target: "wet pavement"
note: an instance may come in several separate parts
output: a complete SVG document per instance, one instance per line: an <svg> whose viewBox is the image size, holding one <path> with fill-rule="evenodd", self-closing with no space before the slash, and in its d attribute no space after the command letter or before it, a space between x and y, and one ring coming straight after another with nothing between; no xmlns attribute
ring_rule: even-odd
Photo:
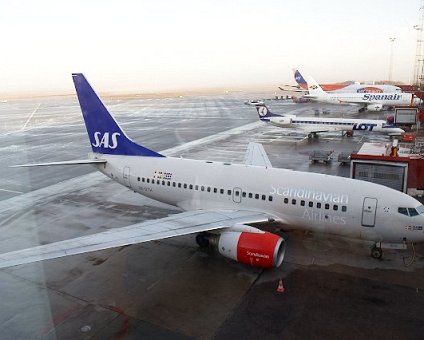
<svg viewBox="0 0 424 340"><path fill-rule="evenodd" d="M222 257L212 249L198 249L193 235L102 251L0 270L0 290L2 294L0 321L3 339L39 338L43 339L168 338L284 338L343 338L374 337L420 339L423 333L421 310L424 287L422 246L418 246L416 262L405 268L403 256L410 256L410 251L386 251L382 261L369 258L369 243L323 235L295 232L288 234L288 246L285 260L280 268L268 270L247 267ZM9 165L85 158L90 149L79 107L74 97L11 101L0 105L0 153L2 161L0 189L0 253L93 233L179 212L177 208L159 203L134 193L96 172L89 166L11 169ZM296 130L287 131L258 122L255 108L244 105L244 100L262 98L261 94L230 93L221 95L174 98L105 100L106 105L130 137L149 148L177 157L242 162L247 143L253 141L262 143L274 167L349 176L349 167L338 165L337 153L358 150L364 141L386 141L388 137L367 135L341 138L339 133L321 134L318 138L308 139ZM313 116L317 110L325 117L359 117L354 107L323 106L318 104L295 104L284 101L266 101L273 112ZM329 164L309 164L309 152L313 150L334 150L335 160ZM282 295L274 292L281 277L286 289ZM367 118L384 118L385 113L365 114Z"/></svg>

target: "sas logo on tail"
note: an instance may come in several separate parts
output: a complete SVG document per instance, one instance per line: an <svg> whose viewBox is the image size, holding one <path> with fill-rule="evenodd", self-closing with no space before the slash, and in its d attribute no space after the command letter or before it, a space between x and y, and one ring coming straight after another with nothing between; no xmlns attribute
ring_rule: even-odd
<svg viewBox="0 0 424 340"><path fill-rule="evenodd" d="M111 134L111 136L107 131L102 137L100 132L96 132L95 131L94 136L95 143L92 143L92 146L96 147L100 147L114 149L118 146L117 137L121 135L121 134L116 132Z"/></svg>

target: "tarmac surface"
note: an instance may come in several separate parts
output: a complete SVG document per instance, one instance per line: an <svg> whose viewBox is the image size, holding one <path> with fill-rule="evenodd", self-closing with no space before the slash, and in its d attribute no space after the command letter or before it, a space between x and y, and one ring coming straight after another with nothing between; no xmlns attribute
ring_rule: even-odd
<svg viewBox="0 0 424 340"><path fill-rule="evenodd" d="M406 267L411 251L386 250L382 261L369 258L369 243L319 234L288 232L286 257L281 268L264 270L239 264L221 256L213 248L199 249L191 235L52 260L0 270L0 319L1 339L139 339L193 339L263 338L270 339L355 339L359 338L422 339L424 328L422 309L424 302L424 247L417 245L415 262ZM15 169L7 166L26 163L82 159L91 151L76 97L54 97L0 103L0 147L2 179L0 183L0 253L98 232L176 213L178 209L138 195L98 173L89 166L26 168ZM244 105L245 100L259 98L257 94L229 93L225 95L198 96L177 98L104 100L105 104L131 138L148 148L176 157L242 162L247 143L253 141L262 143L274 167L349 176L349 166L339 166L336 160L329 164L310 164L308 157L311 150L334 150L334 155L359 149L363 141L387 141L388 137L365 135L342 138L339 133L323 134L310 140L297 131L272 127L258 121L255 108ZM267 105L276 113L290 113L304 116L357 117L356 107L307 104L268 100ZM367 118L383 118L388 113L360 114ZM279 278L284 282L285 293L276 293Z"/></svg>

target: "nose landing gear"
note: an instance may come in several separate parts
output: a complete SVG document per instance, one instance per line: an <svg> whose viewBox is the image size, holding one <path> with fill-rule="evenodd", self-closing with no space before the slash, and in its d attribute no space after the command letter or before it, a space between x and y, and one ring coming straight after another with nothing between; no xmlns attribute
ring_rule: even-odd
<svg viewBox="0 0 424 340"><path fill-rule="evenodd" d="M376 259L381 259L383 254L383 252L381 246L380 247L376 245L375 243L371 249L371 257L372 257Z"/></svg>
<svg viewBox="0 0 424 340"><path fill-rule="evenodd" d="M414 263L416 258L416 254L415 247L413 242L411 242L411 248L412 252L411 256L403 256L403 262L405 267L408 267ZM404 241L406 245L406 238Z"/></svg>
<svg viewBox="0 0 424 340"><path fill-rule="evenodd" d="M371 257L375 258L376 259L381 259L383 254L383 252L382 248L389 249L396 249L404 251L406 251L408 247L407 246L407 242L406 238L405 238L402 243L376 243L372 246L371 251ZM403 256L403 262L406 268L414 263L416 258L416 254L415 247L413 242L410 242L411 246L412 254L409 256Z"/></svg>

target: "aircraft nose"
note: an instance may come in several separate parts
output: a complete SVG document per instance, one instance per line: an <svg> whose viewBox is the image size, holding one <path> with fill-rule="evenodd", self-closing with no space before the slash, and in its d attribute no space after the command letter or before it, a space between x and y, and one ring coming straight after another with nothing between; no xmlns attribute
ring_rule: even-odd
<svg viewBox="0 0 424 340"><path fill-rule="evenodd" d="M418 222L416 226L412 226L413 229L415 229L414 232L417 233L417 238L415 242L424 242L424 215L421 214L419 217L420 218L416 221Z"/></svg>

